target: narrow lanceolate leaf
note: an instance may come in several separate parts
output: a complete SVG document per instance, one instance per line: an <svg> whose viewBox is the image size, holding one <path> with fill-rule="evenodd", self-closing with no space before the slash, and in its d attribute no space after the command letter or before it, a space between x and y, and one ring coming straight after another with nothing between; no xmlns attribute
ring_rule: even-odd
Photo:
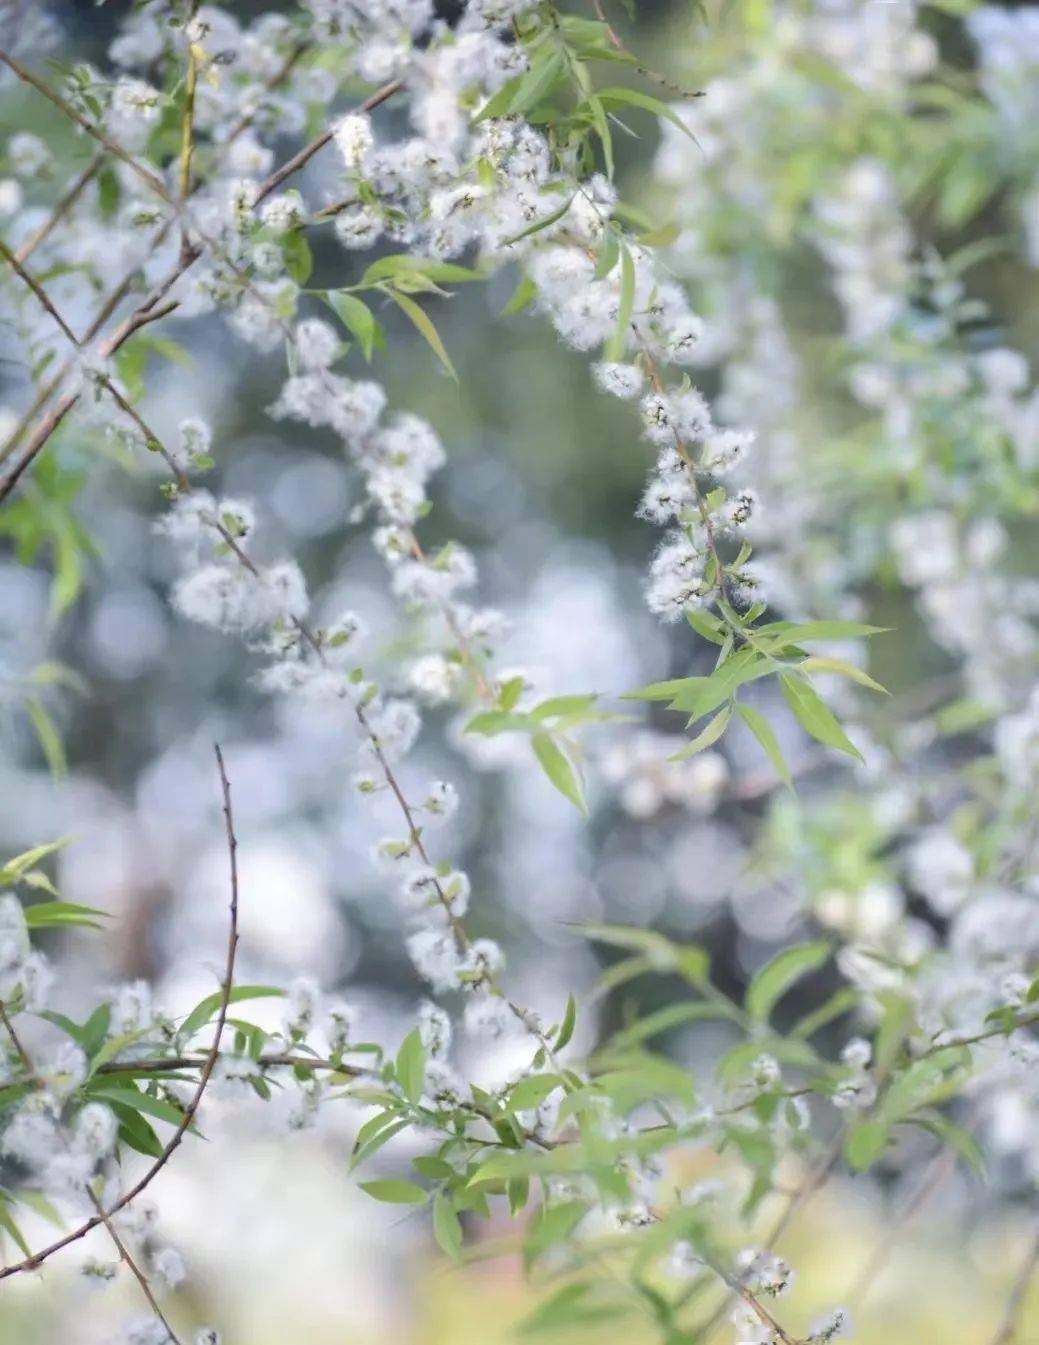
<svg viewBox="0 0 1039 1345"><path fill-rule="evenodd" d="M811 736L823 744L844 752L862 762L862 755L844 732L839 722L825 703L807 682L791 674L782 674L780 680L784 697L798 721Z"/></svg>
<svg viewBox="0 0 1039 1345"><path fill-rule="evenodd" d="M88 906L60 901L38 903L25 908L24 913L26 924L30 930L58 926L78 925L102 928L101 921L110 918L107 912Z"/></svg>
<svg viewBox="0 0 1039 1345"><path fill-rule="evenodd" d="M601 103L607 107L614 106L634 106L650 112L655 116L669 121L686 136L696 144L695 137L690 129L670 105L655 97L634 89L622 87L613 87L597 91L597 96Z"/></svg>
<svg viewBox="0 0 1039 1345"><path fill-rule="evenodd" d="M577 1011L575 998L571 993L568 997L563 1019L556 1035L555 1050L561 1050L571 1041L576 1024Z"/></svg>
<svg viewBox="0 0 1039 1345"><path fill-rule="evenodd" d="M52 776L61 779L67 772L67 760L64 745L59 731L53 719L41 701L31 699L25 707Z"/></svg>
<svg viewBox="0 0 1039 1345"><path fill-rule="evenodd" d="M793 789L793 781L776 734L763 714L746 704L736 704L737 712L753 734L766 753L780 778L789 788Z"/></svg>
<svg viewBox="0 0 1039 1345"><path fill-rule="evenodd" d="M885 1122L868 1120L863 1120L856 1123L849 1131L844 1144L845 1157L854 1171L864 1171L873 1165L883 1154L887 1146L890 1128Z"/></svg>
<svg viewBox="0 0 1039 1345"><path fill-rule="evenodd" d="M392 289L386 291L408 317L432 349L449 375L457 382L457 374L449 355L432 321L420 305L408 296Z"/></svg>
<svg viewBox="0 0 1039 1345"><path fill-rule="evenodd" d="M669 708L685 712L694 720L713 712L732 696L739 686L775 672L775 664L752 649L744 648L732 654L718 665L711 675L698 684L677 692Z"/></svg>
<svg viewBox="0 0 1039 1345"><path fill-rule="evenodd" d="M421 1098L425 1080L426 1055L419 1029L413 1029L404 1040L397 1055L395 1067L397 1080L403 1092L410 1102L417 1103Z"/></svg>
<svg viewBox="0 0 1039 1345"><path fill-rule="evenodd" d="M670 701L682 692L701 686L708 680L704 677L685 677L656 682L630 692L623 693L621 699L659 701Z"/></svg>
<svg viewBox="0 0 1039 1345"><path fill-rule="evenodd" d="M68 837L57 841L36 846L8 860L0 869L0 886L5 886L17 881L37 865L39 861L59 850L69 843Z"/></svg>
<svg viewBox="0 0 1039 1345"><path fill-rule="evenodd" d="M668 760L675 761L686 759L707 749L721 738L732 715L732 704L724 706L711 720L702 731L683 748L671 756Z"/></svg>
<svg viewBox="0 0 1039 1345"><path fill-rule="evenodd" d="M526 1076L515 1084L508 1094L508 1108L513 1111L526 1111L540 1106L548 1096L564 1083L558 1074L533 1074Z"/></svg>
<svg viewBox="0 0 1039 1345"><path fill-rule="evenodd" d="M546 229L562 219L568 212L574 198L571 196L556 210L540 218L519 232L503 240L502 246L509 246Z"/></svg>
<svg viewBox="0 0 1039 1345"><path fill-rule="evenodd" d="M358 341L365 359L370 362L379 327L378 323L367 304L355 296L344 292L333 292L326 294L326 300L345 326Z"/></svg>
<svg viewBox="0 0 1039 1345"><path fill-rule="evenodd" d="M630 251L623 246L620 250L621 280L618 313L616 329L609 342L604 353L607 360L616 361L622 358L627 343L629 327L633 312L635 296L635 271L634 264Z"/></svg>
<svg viewBox="0 0 1039 1345"><path fill-rule="evenodd" d="M774 638L773 653L777 649L792 644L801 644L824 640L837 640L863 638L886 632L887 628L879 627L851 621L831 620L823 620L806 623L779 621L762 626L757 629L758 636Z"/></svg>
<svg viewBox="0 0 1039 1345"><path fill-rule="evenodd" d="M548 733L535 733L531 740L535 755L550 782L584 814L586 807L581 784L574 766L555 740Z"/></svg>
<svg viewBox="0 0 1039 1345"><path fill-rule="evenodd" d="M502 316L513 316L530 306L537 294L537 285L529 275L525 275L520 279L512 296L502 311Z"/></svg>
<svg viewBox="0 0 1039 1345"><path fill-rule="evenodd" d="M886 688L872 678L863 670L846 660L837 657L813 656L806 659L799 665L801 669L810 672L828 672L843 676L881 694L889 694Z"/></svg>
<svg viewBox="0 0 1039 1345"><path fill-rule="evenodd" d="M785 949L778 954L759 971L753 979L747 991L746 1008L751 1017L760 1022L766 1021L780 998L802 977L821 966L830 955L830 945L824 941L817 941Z"/></svg>
<svg viewBox="0 0 1039 1345"><path fill-rule="evenodd" d="M433 1201L433 1224L434 1234L439 1246L453 1260L460 1261L463 1242L462 1226L459 1217L449 1199L444 1194L438 1194Z"/></svg>
<svg viewBox="0 0 1039 1345"><path fill-rule="evenodd" d="M91 1086L90 1093L92 1097L120 1104L137 1113L142 1113L156 1118L174 1126L180 1125L184 1113L170 1103L137 1089L95 1084Z"/></svg>
<svg viewBox="0 0 1039 1345"><path fill-rule="evenodd" d="M360 1183L360 1188L377 1200L388 1203L405 1204L425 1204L429 1193L415 1183L402 1179L384 1179Z"/></svg>
<svg viewBox="0 0 1039 1345"><path fill-rule="evenodd" d="M208 1023L217 1012L224 998L224 991L217 991L204 998L186 1018L179 1029L179 1036L189 1037ZM256 998L284 996L285 991L275 987L260 985L240 985L232 988L228 998L228 1004Z"/></svg>

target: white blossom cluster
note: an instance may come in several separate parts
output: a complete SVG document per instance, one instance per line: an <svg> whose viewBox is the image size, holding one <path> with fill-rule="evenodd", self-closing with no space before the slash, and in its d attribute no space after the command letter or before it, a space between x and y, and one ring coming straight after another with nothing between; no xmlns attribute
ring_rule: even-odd
<svg viewBox="0 0 1039 1345"><path fill-rule="evenodd" d="M779 179L769 173L770 127L780 114L788 144L795 123L813 144L825 135L820 118L852 118L853 104L804 82L795 63L807 50L824 55L855 81L884 94L887 109L905 107L908 82L933 68L932 40L911 28L912 6L835 6L801 23L780 25L784 46L725 80L687 115L715 177L692 176L686 138L668 126L658 166L663 179L678 191L684 231L675 249L685 271L714 296L707 309L734 316L704 354L722 365L724 411L739 417L754 400L779 408L775 423L760 420L759 479L771 502L769 523L789 499L792 526L764 533L769 550L761 561L776 603L794 615L859 610L854 585L889 553L932 638L955 658L964 696L981 706L991 780L1007 823L1000 866L984 865L980 829L956 821L957 792L939 783L949 770L933 715L901 728L898 760L915 755L923 769L894 788L882 775L888 751L874 743L877 765L869 825L898 840L901 863L886 873L866 870L855 884L814 879L813 915L846 942L838 958L844 974L868 995L909 994L927 1040L984 1032L990 1015L1018 1005L1036 958L1035 857L1024 790L1034 789L1038 611L1035 579L1012 573L1013 501L1035 471L1035 394L1026 357L1002 344L972 349L960 328L980 315L960 274L923 250L913 235L904 197L891 166L877 157L839 164L792 222ZM811 494L812 465L798 442L791 385L798 373L780 309L731 254L714 220L733 228L733 210L757 217L752 229L801 229L825 264L841 310L848 351L846 391L876 422L872 453L906 493L894 522L877 515L873 536L843 528L826 493ZM1022 150L1035 57L1033 13L985 7L970 15L969 29L980 45L982 81L1018 157L1007 169L1017 182L1035 170ZM1032 1044L997 1041L985 1045L985 1066L976 1086L976 1105L998 1150L1019 1156L1034 1182L1036 1091L1024 1082ZM848 1070L831 1099L841 1110L868 1111L876 1099L867 1045L851 1043L842 1058ZM901 25L899 40L884 52L862 42L862 25ZM848 498L837 480L824 478L832 501L845 510ZM835 553L819 548L827 529L842 539ZM909 895L925 904L925 918L911 909Z"/></svg>

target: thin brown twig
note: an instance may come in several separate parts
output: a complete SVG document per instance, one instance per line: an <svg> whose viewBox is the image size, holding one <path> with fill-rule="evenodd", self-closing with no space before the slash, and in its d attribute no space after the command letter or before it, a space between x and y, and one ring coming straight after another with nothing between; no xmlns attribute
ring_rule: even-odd
<svg viewBox="0 0 1039 1345"><path fill-rule="evenodd" d="M214 746L220 778L223 810L229 857L230 882L229 927L225 967L212 1045L204 1061L197 1086L183 1113L174 1133L159 1155L136 1183L109 1207L86 1220L73 1231L21 1261L0 1269L0 1280L25 1271L33 1270L54 1254L77 1241L135 1200L152 1182L167 1164L193 1123L220 1054L220 1045L230 1005L238 941L239 882L237 862L237 841L234 824L230 787L220 746Z"/></svg>
<svg viewBox="0 0 1039 1345"><path fill-rule="evenodd" d="M257 204L279 187L282 182L306 165L332 138L335 131L331 128L316 137L288 160L266 180L256 198ZM403 81L398 79L389 82L376 91L360 104L360 110L366 112L373 111L403 88Z"/></svg>
<svg viewBox="0 0 1039 1345"><path fill-rule="evenodd" d="M940 1184L955 1170L957 1158L956 1151L949 1147L942 1147L932 1159L911 1197L888 1224L883 1237L878 1243L846 1296L849 1307L853 1309L864 1300L877 1280L885 1263L893 1253L897 1244L895 1234L905 1228L928 1201Z"/></svg>
<svg viewBox="0 0 1039 1345"><path fill-rule="evenodd" d="M819 1163L792 1195L762 1244L765 1251L772 1250L794 1217L807 1202L825 1183L839 1162L843 1146L843 1131L839 1131L834 1141ZM732 1307L737 1295L731 1291L705 1322L696 1331L695 1336L698 1342L707 1342L721 1324Z"/></svg>
<svg viewBox="0 0 1039 1345"><path fill-rule="evenodd" d="M80 347L80 341L38 281L26 270L16 255L3 240L0 240L0 255L16 275L30 290L41 305L59 327L68 340L76 347Z"/></svg>
<svg viewBox="0 0 1039 1345"><path fill-rule="evenodd" d="M107 1062L97 1069L97 1074L163 1074L198 1068L205 1063L205 1053L194 1055L163 1056ZM342 1074L351 1077L363 1077L371 1072L327 1058L289 1052L262 1053L255 1062L260 1068L299 1067Z"/></svg>
<svg viewBox="0 0 1039 1345"><path fill-rule="evenodd" d="M54 205L46 221L16 250L15 255L20 262L25 263L35 250L42 244L77 201L89 184L99 172L107 154L103 149L98 151L81 173Z"/></svg>
<svg viewBox="0 0 1039 1345"><path fill-rule="evenodd" d="M4 462L16 448L35 419L62 384L74 365L75 356L65 362L48 382L40 390L0 449L0 463ZM105 299L81 340L84 345L89 345L94 339L128 293L136 275L136 268L126 274ZM154 252L162 243L172 227L173 220L166 220L151 240L149 251Z"/></svg>
<svg viewBox="0 0 1039 1345"><path fill-rule="evenodd" d="M1032 1278L1039 1266L1039 1229L1037 1227L1025 1258L1016 1276L1009 1295L999 1327L990 1345L1010 1345L1018 1336L1024 1304Z"/></svg>
<svg viewBox="0 0 1039 1345"><path fill-rule="evenodd" d="M42 95L102 146L106 151L122 161L143 180L150 189L171 205L177 204L161 180L128 152L47 83L19 62L8 52L0 47L0 60L23 82L29 85Z"/></svg>
<svg viewBox="0 0 1039 1345"><path fill-rule="evenodd" d="M598 19L604 24L608 39L615 49L623 51L625 49L622 41L614 30L607 17L602 0L592 0L593 9Z"/></svg>
<svg viewBox="0 0 1039 1345"><path fill-rule="evenodd" d="M288 55L280 68L266 86L266 91L271 92L284 81L301 58L307 52L309 42L300 42ZM258 114L258 105L244 115L231 131L222 143L226 145L231 143L252 126Z"/></svg>
<svg viewBox="0 0 1039 1345"><path fill-rule="evenodd" d="M16 487L22 476L43 449L50 438L79 400L81 395L78 390L68 392L48 414L41 420L19 459L0 480L0 505L4 502ZM116 352L133 334L144 326L165 317L178 306L175 301L157 308L138 308L122 325L111 339L102 345L99 351L100 358L107 358Z"/></svg>

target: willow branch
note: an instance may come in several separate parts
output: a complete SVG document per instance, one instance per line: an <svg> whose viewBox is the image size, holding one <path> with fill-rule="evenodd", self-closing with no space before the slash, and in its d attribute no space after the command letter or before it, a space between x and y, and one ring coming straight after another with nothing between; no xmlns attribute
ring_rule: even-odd
<svg viewBox="0 0 1039 1345"><path fill-rule="evenodd" d="M16 254L0 239L0 255L16 275L31 291L41 305L59 327L68 340L78 348L81 344L79 339L57 309L42 286L24 267Z"/></svg>
<svg viewBox="0 0 1039 1345"><path fill-rule="evenodd" d="M55 204L47 220L37 229L35 233L18 248L15 254L19 261L24 263L47 238L78 200L86 188L99 172L104 162L106 155L103 149L98 151L86 167Z"/></svg>
<svg viewBox="0 0 1039 1345"><path fill-rule="evenodd" d="M60 386L72 366L68 361L40 392L0 450L0 462L5 461L21 441L29 427ZM93 340L131 288L139 268L135 267L125 275L99 310L83 339L85 344ZM266 86L270 92L281 84L307 48L307 44L301 42L293 51ZM243 117L232 130L222 144L223 150L235 142L252 124L256 115L255 111ZM165 240L174 222L172 218L167 218L152 240L149 251L153 253ZM104 161L105 152L102 148L97 157L98 164ZM32 246L37 247L42 238L33 241ZM19 255L19 259L25 261L24 256Z"/></svg>
<svg viewBox="0 0 1039 1345"><path fill-rule="evenodd" d="M101 354L106 357L115 352L132 333L145 323L163 315L152 312L155 305L194 264L202 254L203 249L195 244L188 244L182 250L177 264L170 275L143 303L112 338L102 347ZM42 450L78 400L79 394L69 393L39 424L22 456L0 481L0 505L4 502L16 487L22 476ZM258 205L290 176L309 161L333 136L329 131L318 136L266 179L257 192L254 203ZM25 80L91 133L96 129L38 77L32 76ZM118 157L134 166L161 198L178 213L180 208L159 180L119 146ZM359 105L359 111L371 112L403 87L402 81L394 80L381 87ZM0 462L8 456L25 431L21 424L0 454ZM0 56L21 78L31 75L1 50ZM48 386L47 394L37 398L37 406L44 404L60 382L60 376ZM103 137L102 144L109 148L108 137ZM135 270L125 283L128 288Z"/></svg>
<svg viewBox="0 0 1039 1345"><path fill-rule="evenodd" d="M203 1063L198 1083L172 1136L160 1154L136 1183L110 1206L86 1220L73 1231L21 1261L0 1269L0 1280L22 1272L33 1270L54 1254L77 1241L135 1200L152 1182L167 1164L193 1123L220 1054L220 1046L231 998L238 941L239 880L237 862L237 841L234 825L230 787L221 750L214 746L220 779L223 811L229 859L230 889L228 942L221 995L212 1045Z"/></svg>
<svg viewBox="0 0 1039 1345"><path fill-rule="evenodd" d="M176 204L161 179L143 165L46 82L19 62L8 52L0 48L0 60L23 82L32 87L95 140L109 153L123 162L142 179L150 189L171 205Z"/></svg>
<svg viewBox="0 0 1039 1345"><path fill-rule="evenodd" d="M1039 1228L1037 1228L1027 1254L1017 1274L1009 1296L999 1328L990 1345L1010 1345L1018 1336L1024 1304L1032 1278L1039 1266Z"/></svg>

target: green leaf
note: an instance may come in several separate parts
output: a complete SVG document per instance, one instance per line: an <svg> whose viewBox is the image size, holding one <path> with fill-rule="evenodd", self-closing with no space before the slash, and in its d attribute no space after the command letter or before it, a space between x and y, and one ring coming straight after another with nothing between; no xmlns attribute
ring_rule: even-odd
<svg viewBox="0 0 1039 1345"><path fill-rule="evenodd" d="M152 1158L157 1158L162 1155L164 1147L154 1129L139 1113L128 1107L113 1103L112 1107L119 1121L119 1139L135 1151Z"/></svg>
<svg viewBox="0 0 1039 1345"><path fill-rule="evenodd" d="M604 358L608 361L616 361L622 358L627 343L635 296L635 271L634 264L630 251L625 247L620 247L621 279L618 314L616 328L604 351Z"/></svg>
<svg viewBox="0 0 1039 1345"><path fill-rule="evenodd" d="M563 1081L558 1074L534 1074L526 1076L516 1083L509 1092L507 1105L511 1111L522 1111L533 1109L541 1105L549 1095L562 1085Z"/></svg>
<svg viewBox="0 0 1039 1345"><path fill-rule="evenodd" d="M51 901L28 906L24 910L25 920L29 929L36 929L60 926L76 925L103 928L99 922L110 918L108 913L92 907L61 901Z"/></svg>
<svg viewBox="0 0 1039 1345"><path fill-rule="evenodd" d="M404 1040L397 1055L395 1065L396 1078L409 1102L417 1104L421 1098L425 1080L426 1054L419 1030L415 1028L409 1033Z"/></svg>
<svg viewBox="0 0 1039 1345"><path fill-rule="evenodd" d="M67 759L61 735L53 719L41 701L33 699L26 702L26 710L47 764L52 776L59 779L67 775Z"/></svg>
<svg viewBox="0 0 1039 1345"><path fill-rule="evenodd" d="M542 48L531 61L530 67L515 83L507 104L507 112L512 115L521 115L531 110L552 93L557 82L564 78L566 73L566 63L562 52L555 48ZM478 114L475 120L479 121L492 114L487 111L494 99Z"/></svg>
<svg viewBox="0 0 1039 1345"><path fill-rule="evenodd" d="M364 1124L358 1133L350 1162L351 1171L360 1165L397 1135L409 1127L411 1123L408 1119L396 1119L396 1113L383 1113ZM367 1129L377 1122L372 1130Z"/></svg>
<svg viewBox="0 0 1039 1345"><path fill-rule="evenodd" d="M634 106L650 112L657 117L667 120L691 140L697 144L695 137L687 125L675 112L671 106L659 99L635 89L623 87L613 87L599 90L596 95L604 105L627 106Z"/></svg>
<svg viewBox="0 0 1039 1345"><path fill-rule="evenodd" d="M289 232L282 240L282 249L287 272L299 286L305 285L313 269L313 259L310 247L304 232L300 227Z"/></svg>
<svg viewBox="0 0 1039 1345"><path fill-rule="evenodd" d="M415 1183L401 1179L384 1179L360 1183L360 1188L375 1199L385 1203L408 1204L425 1204L429 1193Z"/></svg>
<svg viewBox="0 0 1039 1345"><path fill-rule="evenodd" d="M530 719L525 714L508 712L504 710L491 710L478 713L467 722L465 731L493 737L504 731L529 731L531 727Z"/></svg>
<svg viewBox="0 0 1039 1345"><path fill-rule="evenodd" d="M563 218L568 212L574 198L570 196L562 206L548 215L540 218L519 232L503 240L501 247L510 246L551 226Z"/></svg>
<svg viewBox="0 0 1039 1345"><path fill-rule="evenodd" d="M570 760L549 733L540 732L534 734L531 740L533 750L538 761L551 783L583 813L586 813L586 805L578 776Z"/></svg>
<svg viewBox="0 0 1039 1345"><path fill-rule="evenodd" d="M846 660L840 658L824 656L813 656L806 659L798 666L802 669L811 672L834 673L848 678L868 688L885 695L889 694L886 688L872 678L860 668Z"/></svg>
<svg viewBox="0 0 1039 1345"><path fill-rule="evenodd" d="M325 296L327 302L345 326L357 340L365 358L370 364L377 335L381 330L377 321L367 304L355 296L342 291L329 291Z"/></svg>
<svg viewBox="0 0 1039 1345"><path fill-rule="evenodd" d="M387 289L387 293L408 317L432 349L451 378L458 382L457 374L449 355L432 321L420 305L408 296L393 289Z"/></svg>
<svg viewBox="0 0 1039 1345"><path fill-rule="evenodd" d="M0 1228L7 1232L19 1249L23 1256L30 1257L32 1252L21 1231L19 1226L11 1214L8 1207L10 1203L5 1195L0 1201Z"/></svg>
<svg viewBox="0 0 1039 1345"><path fill-rule="evenodd" d="M712 615L702 610L694 610L686 613L687 623L702 637L719 646L725 645L726 631L723 623Z"/></svg>
<svg viewBox="0 0 1039 1345"><path fill-rule="evenodd" d="M777 636L777 642L772 647L774 651L789 644L801 644L819 641L863 638L887 632L888 628L878 627L857 622L836 620L825 620L806 623L779 621L758 627L758 636Z"/></svg>
<svg viewBox="0 0 1039 1345"><path fill-rule="evenodd" d="M706 679L695 679L695 685L679 691L673 698L670 708L686 712L693 721L715 710L731 697L739 686L775 672L775 664L751 648L744 648L728 656Z"/></svg>
<svg viewBox="0 0 1039 1345"><path fill-rule="evenodd" d="M583 1201L564 1201L551 1206L543 1207L526 1240L526 1250L529 1258L539 1255L568 1236L588 1211L588 1206Z"/></svg>
<svg viewBox="0 0 1039 1345"><path fill-rule="evenodd" d="M437 283L460 283L483 279L483 272L454 263L416 256L405 253L384 256L369 265L360 282L361 286L370 286L384 280L391 280L395 283L414 284L418 278Z"/></svg>
<svg viewBox="0 0 1039 1345"><path fill-rule="evenodd" d="M808 683L790 674L781 674L780 679L784 697L798 721L811 736L825 745L835 748L863 761L861 753L847 737L833 713Z"/></svg>
<svg viewBox="0 0 1039 1345"><path fill-rule="evenodd" d="M652 683L633 691L623 693L622 699L627 699L657 701L669 701L679 694L686 690L703 685L708 680L703 677L686 677Z"/></svg>
<svg viewBox="0 0 1039 1345"><path fill-rule="evenodd" d="M579 1328L592 1327L613 1321L626 1310L626 1305L612 1302L595 1304L592 1300L597 1286L587 1281L566 1284L552 1293L550 1297L530 1311L520 1322L516 1330L521 1337L535 1336L551 1331L555 1340L555 1333Z"/></svg>
<svg viewBox="0 0 1039 1345"><path fill-rule="evenodd" d="M92 1083L89 1089L90 1096L122 1105L135 1112L145 1114L178 1127L183 1117L183 1112L169 1102L133 1088L123 1088L112 1085Z"/></svg>
<svg viewBox="0 0 1039 1345"><path fill-rule="evenodd" d="M824 1003L808 1013L795 1024L792 1035L806 1040L823 1027L836 1019L854 1011L858 1006L860 997L858 991L852 987L844 987L832 994Z"/></svg>
<svg viewBox="0 0 1039 1345"><path fill-rule="evenodd" d="M975 1136L963 1127L956 1124L938 1112L928 1112L912 1119L912 1123L922 1127L932 1133L957 1154L980 1176L984 1176L986 1169L986 1162L984 1152Z"/></svg>
<svg viewBox="0 0 1039 1345"><path fill-rule="evenodd" d="M535 299L537 292L537 285L529 275L522 275L513 294L503 310L501 316L512 316L526 309Z"/></svg>
<svg viewBox="0 0 1039 1345"><path fill-rule="evenodd" d="M667 759L672 762L684 760L709 748L721 738L732 715L732 704L725 706L715 715L701 732L684 747Z"/></svg>
<svg viewBox="0 0 1039 1345"><path fill-rule="evenodd" d="M792 790L793 782L777 736L765 716L755 709L745 704L737 703L736 708L738 714L751 731L769 758L781 780Z"/></svg>
<svg viewBox="0 0 1039 1345"><path fill-rule="evenodd" d="M438 1193L433 1200L433 1227L436 1240L441 1249L454 1261L460 1261L463 1242L462 1226L458 1216L450 1200L443 1193Z"/></svg>
<svg viewBox="0 0 1039 1345"><path fill-rule="evenodd" d="M746 1008L751 1017L762 1023L767 1021L776 1003L799 979L820 967L829 957L831 950L829 943L821 940L784 949L766 964L754 977L748 988L746 996Z"/></svg>
<svg viewBox="0 0 1039 1345"><path fill-rule="evenodd" d="M883 1154L887 1146L889 1134L889 1126L884 1122L873 1120L862 1120L853 1125L846 1138L844 1146L845 1156L850 1166L856 1171L864 1171L873 1165Z"/></svg>
<svg viewBox="0 0 1039 1345"><path fill-rule="evenodd" d="M553 697L541 702L530 711L531 718L541 721L553 717L578 715L592 707L598 700L598 694L579 694Z"/></svg>
<svg viewBox="0 0 1039 1345"><path fill-rule="evenodd" d="M100 1048L92 1057L90 1063L89 1076L94 1075L106 1064L113 1060L125 1049L148 1035L150 1028L140 1028L133 1031L121 1034L104 1042Z"/></svg>
<svg viewBox="0 0 1039 1345"><path fill-rule="evenodd" d="M64 838L57 841L36 846L8 860L0 870L0 886L8 886L20 880L43 859L54 853L69 843L69 838Z"/></svg>
<svg viewBox="0 0 1039 1345"><path fill-rule="evenodd" d="M562 1050L571 1041L576 1024L577 1010L576 1002L573 995L569 994L567 1000L564 1016L557 1033L554 1045L555 1050Z"/></svg>
<svg viewBox="0 0 1039 1345"><path fill-rule="evenodd" d="M697 1001L669 1005L646 1016L615 1034L609 1042L610 1049L621 1049L637 1045L667 1031L690 1022L714 1018L729 1018L728 1014L722 1006L703 1001Z"/></svg>
<svg viewBox="0 0 1039 1345"><path fill-rule="evenodd" d="M224 997L222 989L206 996L184 1020L179 1029L178 1036L189 1037L209 1022L218 1011ZM227 1003L233 1003L251 999L284 996L285 991L275 987L260 985L240 985L232 988Z"/></svg>

